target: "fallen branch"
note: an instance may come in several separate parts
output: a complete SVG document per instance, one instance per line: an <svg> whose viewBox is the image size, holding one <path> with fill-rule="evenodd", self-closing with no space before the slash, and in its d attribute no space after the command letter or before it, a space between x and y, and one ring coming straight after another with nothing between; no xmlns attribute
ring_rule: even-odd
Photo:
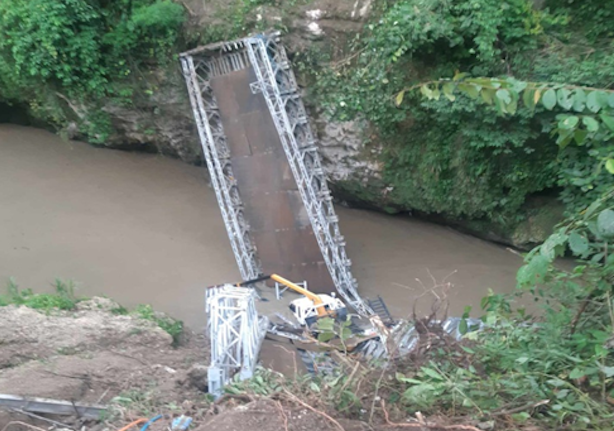
<svg viewBox="0 0 614 431"><path fill-rule="evenodd" d="M528 404L518 407L510 409L490 413L490 416L495 416L508 415L521 412L528 409L533 409L543 405L547 404L551 401L546 399L537 402Z"/></svg>
<svg viewBox="0 0 614 431"><path fill-rule="evenodd" d="M284 422L284 430L287 431L288 431L288 418L284 410L282 405L279 401L275 401L275 403L279 410L281 415Z"/></svg>
<svg viewBox="0 0 614 431"><path fill-rule="evenodd" d="M11 425L20 425L32 429L36 431L46 431L45 429L37 427L33 425L20 421L12 421L8 423L2 428L2 431L6 431Z"/></svg>
<svg viewBox="0 0 614 431"><path fill-rule="evenodd" d="M344 431L345 430L340 423L326 413L316 409L310 405L306 403L301 400L295 395L288 391L287 389L282 390L294 401L300 404L306 408L328 420L336 426L339 430Z"/></svg>
<svg viewBox="0 0 614 431"><path fill-rule="evenodd" d="M417 414L419 422L415 423L400 423L390 422L389 415L385 407L385 401L381 399L381 406L384 413L385 423L386 421L386 427L404 427L409 428L432 429L459 430L472 431L483 431L471 425L444 425L428 424L424 419L421 414Z"/></svg>

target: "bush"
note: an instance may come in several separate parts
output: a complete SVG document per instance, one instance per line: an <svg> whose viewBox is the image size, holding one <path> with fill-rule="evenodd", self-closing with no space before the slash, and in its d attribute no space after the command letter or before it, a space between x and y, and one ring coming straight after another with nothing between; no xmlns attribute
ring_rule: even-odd
<svg viewBox="0 0 614 431"><path fill-rule="evenodd" d="M65 92L75 99L91 98L96 99L113 93L112 83L126 78L143 62L169 62L184 19L183 7L168 0L124 0L112 1L64 0L5 0L0 3L0 73L0 92L4 97L31 100L44 88ZM27 94L20 94L19 90L26 90Z"/></svg>
<svg viewBox="0 0 614 431"><path fill-rule="evenodd" d="M183 333L183 322L172 318L161 313L154 311L151 305L138 305L133 313L143 319L148 320L153 322L170 335L172 336L174 346L179 343L181 334Z"/></svg>
<svg viewBox="0 0 614 431"><path fill-rule="evenodd" d="M574 152L561 153L562 164L558 163L559 152L550 133L555 114L542 109L537 110L536 115L520 107L514 118L499 118L493 108L468 98L450 105L443 100L426 101L419 97L410 98L398 108L394 103L394 94L415 84L455 75L458 71L474 76L510 76L517 79L605 87L609 86L614 78L611 65L614 57L614 47L609 40L587 41L588 27L577 16L578 12L598 17L599 34L606 34L605 27L614 28L608 17L611 2L595 0L569 4L538 10L530 0L452 0L401 0L381 3L377 15L350 45L346 57L314 72L314 95L332 118L346 120L359 116L368 120L376 127L370 138L384 143L380 159L384 167L383 178L391 190L385 198L392 207L441 214L450 218L467 218L514 222L522 218L522 206L529 194L562 192L570 213L596 197L604 188L593 187L595 183L608 186L603 178L586 178L595 171L594 158L587 148ZM596 188L590 196L584 196L590 187Z"/></svg>
<svg viewBox="0 0 614 431"><path fill-rule="evenodd" d="M0 306L15 305L22 305L34 309L46 311L57 310L71 310L75 309L76 305L80 300L75 297L74 290L74 284L71 280L66 282L56 278L54 283L55 293L49 294L46 293L38 294L33 293L30 289L21 290L12 278L7 285L7 294L0 296Z"/></svg>

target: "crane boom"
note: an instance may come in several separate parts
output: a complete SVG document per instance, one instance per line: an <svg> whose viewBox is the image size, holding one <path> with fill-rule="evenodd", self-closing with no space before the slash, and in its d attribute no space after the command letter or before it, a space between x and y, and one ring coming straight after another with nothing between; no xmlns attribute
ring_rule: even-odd
<svg viewBox="0 0 614 431"><path fill-rule="evenodd" d="M276 274L271 274L270 278L279 283L284 285L293 290L303 295L312 300L316 308L319 317L326 316L329 314L325 308L322 300L319 295L313 293L308 290L303 288L292 282Z"/></svg>

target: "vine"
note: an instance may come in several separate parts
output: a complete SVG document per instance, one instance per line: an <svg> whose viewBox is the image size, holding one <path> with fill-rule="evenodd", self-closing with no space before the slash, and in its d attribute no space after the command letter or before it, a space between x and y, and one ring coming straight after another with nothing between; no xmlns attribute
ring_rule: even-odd
<svg viewBox="0 0 614 431"><path fill-rule="evenodd" d="M455 102L458 94L494 107L500 116L512 116L516 114L521 103L533 115L540 108L556 114L550 128L560 152L559 157L565 169L561 169L558 184L568 188L576 187L580 189L581 198L572 199L568 194L562 193L571 207L576 210L589 204L614 185L614 178L610 175L604 174L603 169L614 175L614 90L567 84L522 81L514 78L470 78L458 72L453 79L434 80L409 87L396 95L395 104L401 105L408 90L418 90L428 100L446 99L451 102ZM576 145L575 149L567 148L572 142ZM577 148L584 148L583 155ZM586 155L591 162L587 166Z"/></svg>
<svg viewBox="0 0 614 431"><path fill-rule="evenodd" d="M169 0L127 0L91 2L86 0L3 0L0 4L0 93L5 101L25 102L30 106L32 114L60 128L72 118L79 122L83 132L94 142L103 142L108 134L109 119L99 110L96 121L86 121L82 112L77 112L72 108L86 103L93 108L101 105L105 98L116 97L130 99L134 94L125 90L124 82L136 83L139 68L143 66L164 65L175 59L174 48L178 42L184 17L183 7ZM61 108L67 102L69 109Z"/></svg>

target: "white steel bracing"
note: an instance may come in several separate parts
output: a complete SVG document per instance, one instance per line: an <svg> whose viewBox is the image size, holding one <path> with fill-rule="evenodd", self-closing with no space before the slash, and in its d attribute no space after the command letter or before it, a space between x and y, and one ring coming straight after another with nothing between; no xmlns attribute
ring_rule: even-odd
<svg viewBox="0 0 614 431"><path fill-rule="evenodd" d="M268 318L261 316L260 319L255 308L256 293L254 289L229 285L218 286L207 290L207 303L208 321L211 350L211 361L208 372L208 388L210 393L217 397L222 396L222 389L237 373L240 379L247 379L252 377L257 363L259 351L268 326Z"/></svg>
<svg viewBox="0 0 614 431"><path fill-rule="evenodd" d="M259 88L265 99L279 136L322 254L338 292L359 313L368 317L374 313L358 294L356 281L352 276L350 268L351 262L346 253L344 239L340 231L330 192L317 150L306 112L299 93L296 81L284 48L280 43L279 34L275 33L265 36L252 37L242 40L246 47L259 84Z"/></svg>
<svg viewBox="0 0 614 431"><path fill-rule="evenodd" d="M185 55L181 57L182 67L203 151L222 216L228 235L242 278L246 280L258 277L261 273L261 268L249 234L249 227L243 215L243 207L230 161L230 152L227 145L216 100L209 82L210 77L242 69L248 66L246 55L235 54L208 61L201 61L195 66L193 56Z"/></svg>

